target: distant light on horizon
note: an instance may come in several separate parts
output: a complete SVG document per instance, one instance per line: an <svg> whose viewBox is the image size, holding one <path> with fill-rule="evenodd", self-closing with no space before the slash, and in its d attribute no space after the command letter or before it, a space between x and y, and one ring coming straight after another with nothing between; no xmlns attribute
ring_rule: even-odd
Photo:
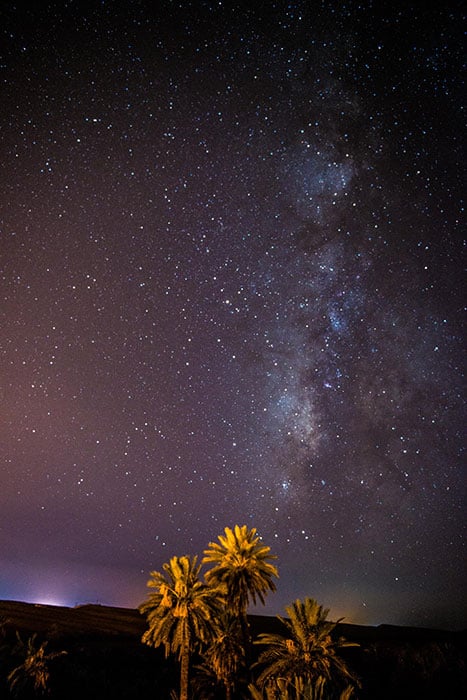
<svg viewBox="0 0 467 700"><path fill-rule="evenodd" d="M47 605L63 607L72 607L69 600L65 598L60 598L57 596L40 595L36 597L33 597L30 602L34 604L41 605Z"/></svg>

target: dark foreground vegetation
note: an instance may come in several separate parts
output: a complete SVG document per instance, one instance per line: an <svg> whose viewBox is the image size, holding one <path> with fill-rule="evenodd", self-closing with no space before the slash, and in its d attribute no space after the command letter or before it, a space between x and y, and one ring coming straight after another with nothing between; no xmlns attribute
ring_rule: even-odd
<svg viewBox="0 0 467 700"><path fill-rule="evenodd" d="M2 626L0 641L0 698L44 698L41 689L36 690L22 679L11 691L6 677L24 662L29 640L35 635L33 646L36 650L46 641L45 654L53 657L47 663L49 675L45 696L52 699L127 700L170 700L171 689L178 689L179 669L176 657L166 659L162 648L155 649L141 643L141 637L147 627L145 618L136 610L89 605L73 608L39 605L10 601L0 601L0 622ZM360 678L361 686L356 697L366 700L438 699L455 700L467 697L467 681L466 658L467 636L465 632L451 632L388 626L366 627L341 623L336 630L348 640L361 646L343 649L342 653L348 664ZM248 618L253 639L261 633L281 633L283 629L279 619L256 615ZM208 688L193 692L193 698L225 698L225 693Z"/></svg>

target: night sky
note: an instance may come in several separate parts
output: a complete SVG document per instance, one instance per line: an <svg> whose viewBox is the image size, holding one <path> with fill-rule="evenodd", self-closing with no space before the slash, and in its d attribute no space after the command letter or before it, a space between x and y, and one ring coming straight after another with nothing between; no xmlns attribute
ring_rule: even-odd
<svg viewBox="0 0 467 700"><path fill-rule="evenodd" d="M279 588L257 612L275 614L297 598L311 596L351 623L460 627L467 625L466 601L463 346L463 191L465 186L461 3L362 2L70 1L1 4L0 29L0 598L73 605L88 602L134 607L145 599L148 574L174 555L199 554L229 525L254 526L278 558Z"/></svg>

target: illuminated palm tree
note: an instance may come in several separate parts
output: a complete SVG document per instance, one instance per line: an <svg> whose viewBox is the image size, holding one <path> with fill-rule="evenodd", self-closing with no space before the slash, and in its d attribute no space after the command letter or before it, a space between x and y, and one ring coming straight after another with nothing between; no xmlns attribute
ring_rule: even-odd
<svg viewBox="0 0 467 700"><path fill-rule="evenodd" d="M143 642L153 647L164 646L166 657L170 654L178 654L180 665L180 700L188 700L189 663L190 655L199 644L210 639L215 630L221 607L219 592L203 583L199 577L200 567L197 563L197 557L171 557L171 561L163 565L164 573L155 571L151 572L151 578L148 582L148 587L155 590L149 594L148 600L139 606L139 611L147 616L148 628L142 638Z"/></svg>
<svg viewBox="0 0 467 700"><path fill-rule="evenodd" d="M225 536L218 536L219 542L211 542L204 553L203 563L214 563L213 568L208 571L205 576L207 583L220 589L225 596L229 612L237 616L241 625L245 650L248 656L249 639L247 617L247 612L250 599L255 605L258 598L264 605L267 592L276 590L273 578L278 576L277 568L269 562L277 557L270 555L270 547L263 544L260 537L256 535L256 528L248 529L247 525L241 526L235 525L234 529L225 528Z"/></svg>
<svg viewBox="0 0 467 700"><path fill-rule="evenodd" d="M287 637L277 634L260 634L256 643L267 647L260 655L257 664L264 667L257 680L259 686L278 689L280 697L293 699L322 700L335 696L350 697L353 683L358 685L357 679L348 668L337 652L339 648L358 645L333 638L332 633L339 621L335 623L326 620L329 610L325 609L310 597L302 601L298 600L286 608L289 619L279 618L284 625L288 633Z"/></svg>

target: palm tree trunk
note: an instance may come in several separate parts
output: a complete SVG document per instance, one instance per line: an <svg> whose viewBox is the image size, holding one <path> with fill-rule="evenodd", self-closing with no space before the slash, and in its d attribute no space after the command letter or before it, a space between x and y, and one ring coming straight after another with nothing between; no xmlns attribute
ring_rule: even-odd
<svg viewBox="0 0 467 700"><path fill-rule="evenodd" d="M184 646L181 657L181 664L180 687L180 700L188 700L188 693L189 671L189 649L187 645Z"/></svg>
<svg viewBox="0 0 467 700"><path fill-rule="evenodd" d="M251 638L248 620L246 611L244 612L241 611L239 614L240 618L240 622L244 648L246 671L248 680L251 681L252 679L251 666Z"/></svg>

